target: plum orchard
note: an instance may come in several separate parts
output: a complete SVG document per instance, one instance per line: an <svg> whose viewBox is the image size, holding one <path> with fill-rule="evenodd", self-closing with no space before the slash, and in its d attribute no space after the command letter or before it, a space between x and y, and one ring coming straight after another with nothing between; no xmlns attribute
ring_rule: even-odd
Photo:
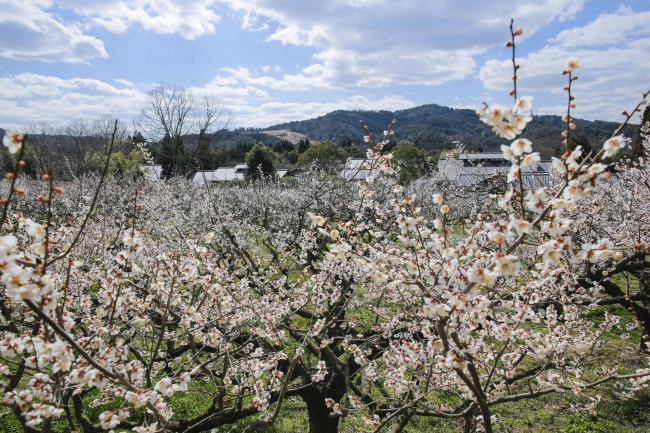
<svg viewBox="0 0 650 433"><path fill-rule="evenodd" d="M650 369L629 370L622 362L625 354L610 344L621 328L640 329L647 339L647 283L645 254L650 247L647 231L650 197L648 164L620 166L614 179L603 162L626 144L618 132L596 154L582 155L581 148L554 160L555 183L532 191L522 182L521 169L540 160L527 139L517 138L528 122L531 99L513 93L514 107L487 106L477 114L501 136L515 141L502 151L511 164L505 192L483 197L471 188L456 187L438 173L404 187L398 186L390 155L381 155L381 141L367 153L373 176L358 183L317 176L289 184L268 183L200 189L178 179L159 183L105 177L81 179L62 188L47 174L41 182L17 179L27 139L10 130L3 141L18 160L5 185L0 236L0 307L2 315L0 348L3 400L26 432L51 431L55 428L91 432L114 429L141 432L198 432L243 422L247 432L271 425L286 413L281 409L289 397L303 401L311 432L336 432L344 416L372 430L400 431L416 417L453 418L464 431L493 431L500 405L557 392L575 393L573 409L593 412L605 392L626 398L647 385ZM608 313L598 326L586 318L593 309L608 303L620 303L640 317L635 321ZM570 135L573 100L569 83L566 139ZM571 84L577 61L572 59L565 70ZM613 275L635 279L637 285L622 285ZM512 48L519 30L512 30Z"/></svg>

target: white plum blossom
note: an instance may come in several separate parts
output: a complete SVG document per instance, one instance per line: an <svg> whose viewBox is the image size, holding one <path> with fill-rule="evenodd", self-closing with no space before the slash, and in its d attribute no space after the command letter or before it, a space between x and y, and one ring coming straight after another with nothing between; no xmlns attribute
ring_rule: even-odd
<svg viewBox="0 0 650 433"><path fill-rule="evenodd" d="M3 139L3 145L8 148L9 152L13 154L18 153L22 147L24 140L23 134L16 129L12 128L8 128L5 132Z"/></svg>

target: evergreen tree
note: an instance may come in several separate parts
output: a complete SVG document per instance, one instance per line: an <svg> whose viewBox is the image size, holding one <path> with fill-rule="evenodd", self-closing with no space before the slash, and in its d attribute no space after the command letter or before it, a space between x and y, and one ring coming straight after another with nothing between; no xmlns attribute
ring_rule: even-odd
<svg viewBox="0 0 650 433"><path fill-rule="evenodd" d="M568 149L563 146L559 147L554 150L554 157L559 158L566 152L573 152L580 145L582 149L582 158L586 157L589 153L594 151L593 147L584 133L579 133L572 136L569 141Z"/></svg>
<svg viewBox="0 0 650 433"><path fill-rule="evenodd" d="M646 156L643 146L643 142L644 138L648 138L642 131L640 127L637 134L632 150L631 160L633 161ZM640 126L647 125L645 124L650 124L650 104L645 109L643 114L642 119Z"/></svg>
<svg viewBox="0 0 650 433"><path fill-rule="evenodd" d="M290 152L295 150L295 148L293 144L289 141L287 140L283 140L281 144L282 153L286 152Z"/></svg>
<svg viewBox="0 0 650 433"><path fill-rule="evenodd" d="M262 143L256 143L246 155L245 157L247 165L247 177L253 180L258 180L264 178L271 178L275 177L275 161L277 158L277 154L270 148Z"/></svg>
<svg viewBox="0 0 650 433"><path fill-rule="evenodd" d="M392 151L394 163L400 167L399 174L400 182L404 184L408 183L427 174L434 167L426 153L413 143L402 141Z"/></svg>
<svg viewBox="0 0 650 433"><path fill-rule="evenodd" d="M141 144L147 142L141 133L141 132L136 130L133 135L132 140L133 143L136 144Z"/></svg>
<svg viewBox="0 0 650 433"><path fill-rule="evenodd" d="M159 159L162 166L162 177L166 179L176 176L181 176L185 174L186 165L184 148L181 137L176 138L170 137L169 134L166 134L160 144L160 155Z"/></svg>
<svg viewBox="0 0 650 433"><path fill-rule="evenodd" d="M210 141L206 134L205 129L201 129L198 138L197 151L196 151L198 166L201 170L207 170L214 169L214 159L210 147Z"/></svg>

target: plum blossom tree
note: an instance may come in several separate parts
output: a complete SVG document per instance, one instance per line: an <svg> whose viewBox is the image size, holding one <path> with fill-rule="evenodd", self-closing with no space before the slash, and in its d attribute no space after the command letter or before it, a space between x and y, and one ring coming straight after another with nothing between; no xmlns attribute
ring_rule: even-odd
<svg viewBox="0 0 650 433"><path fill-rule="evenodd" d="M403 187L391 154L380 154L391 133L390 125L378 144L368 131L368 179L356 181L314 176L293 184L263 182L219 188L198 188L177 177L165 182L110 177L108 159L101 176L63 184L47 173L40 182L19 178L21 160L30 140L17 131L8 131L3 142L18 159L4 184L0 222L0 369L3 400L26 432L52 431L57 423L87 433L121 428L137 432L199 432L234 424L249 432L276 423L288 398L299 398L305 406L311 433L338 432L342 419L358 418L374 431L400 431L416 417L457 419L464 430L493 432L500 405L564 391L575 394L574 409L593 412L605 391L626 398L647 385L650 368L628 369L619 352L610 351L609 338L620 328L646 328L640 315L646 299L645 253L648 197L646 164L637 165L611 176L602 160L615 155L627 142L617 131L600 151L585 155L577 148L554 160L555 182L548 187L532 189L522 180L521 170L540 161L529 141L518 136L530 120L531 98L519 95L513 88L514 106L485 106L477 114L502 137L513 141L501 149L510 166L505 191L485 196L453 184L438 172ZM638 314L636 319L607 312L600 324L593 323L588 313L606 303L619 302ZM574 99L571 89L578 60L568 61L566 140L570 140ZM516 38L522 31L511 27L514 72L519 69L514 56ZM639 284L626 286L611 276L626 275ZM191 410L181 410L183 395L192 401ZM116 124L106 154L111 154L117 128ZM621 194L634 181L639 189Z"/></svg>

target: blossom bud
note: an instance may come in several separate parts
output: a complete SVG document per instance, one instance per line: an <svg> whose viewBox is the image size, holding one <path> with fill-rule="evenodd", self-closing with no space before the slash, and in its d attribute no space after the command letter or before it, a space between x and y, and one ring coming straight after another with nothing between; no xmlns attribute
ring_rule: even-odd
<svg viewBox="0 0 650 433"><path fill-rule="evenodd" d="M522 34L523 33L523 29L522 28L518 28L518 30L517 28L513 34L516 36L518 36Z"/></svg>
<svg viewBox="0 0 650 433"><path fill-rule="evenodd" d="M567 137L569 132L568 130L563 130L565 131L562 131L561 135L564 137Z"/></svg>
<svg viewBox="0 0 650 433"><path fill-rule="evenodd" d="M446 205L442 205L440 208L440 212L444 215L448 213L449 211L449 207Z"/></svg>
<svg viewBox="0 0 650 433"><path fill-rule="evenodd" d="M613 256L614 260L619 261L623 258L623 254L619 251L616 251Z"/></svg>
<svg viewBox="0 0 650 433"><path fill-rule="evenodd" d="M569 123L569 128L571 129L575 129L576 127L577 126L573 123Z"/></svg>
<svg viewBox="0 0 650 433"><path fill-rule="evenodd" d="M507 41L506 46L507 47L512 47L513 45L511 41Z"/></svg>
<svg viewBox="0 0 650 433"><path fill-rule="evenodd" d="M42 177L42 179L44 182L48 182L52 180L52 176L49 174L44 174Z"/></svg>
<svg viewBox="0 0 650 433"><path fill-rule="evenodd" d="M15 176L13 173L9 172L10 173L7 173L5 177L6 177L7 180L12 180L16 177Z"/></svg>
<svg viewBox="0 0 650 433"><path fill-rule="evenodd" d="M358 121L361 122L359 123L363 125L363 120Z"/></svg>
<svg viewBox="0 0 650 433"><path fill-rule="evenodd" d="M569 73L569 71L565 70L562 72L562 75L565 75Z"/></svg>
<svg viewBox="0 0 650 433"><path fill-rule="evenodd" d="M571 104L570 107L575 109L576 108L576 104Z"/></svg>
<svg viewBox="0 0 650 433"><path fill-rule="evenodd" d="M23 160L20 160L18 164L19 166L19 167L23 168L27 165L26 164Z"/></svg>
<svg viewBox="0 0 650 433"><path fill-rule="evenodd" d="M4 206L5 205L8 203L8 199L6 197L2 197L0 200L0 204Z"/></svg>
<svg viewBox="0 0 650 433"><path fill-rule="evenodd" d="M571 101L575 99L575 96L571 95L569 99L571 100Z"/></svg>
<svg viewBox="0 0 650 433"><path fill-rule="evenodd" d="M640 103L640 104L644 105L642 104L647 104L647 100L645 98L641 100Z"/></svg>
<svg viewBox="0 0 650 433"><path fill-rule="evenodd" d="M49 201L48 198L42 195L39 195L37 199L37 201L43 203L47 203Z"/></svg>
<svg viewBox="0 0 650 433"><path fill-rule="evenodd" d="M52 188L53 191L58 194L62 194L63 193L63 189L61 187L57 186L56 186Z"/></svg>
<svg viewBox="0 0 650 433"><path fill-rule="evenodd" d="M136 200L136 196L134 195L133 194L130 198L131 201Z"/></svg>
<svg viewBox="0 0 650 433"><path fill-rule="evenodd" d="M516 80L517 78L516 74L515 76L514 74L512 77L512 80Z"/></svg>
<svg viewBox="0 0 650 433"><path fill-rule="evenodd" d="M629 116L629 114L625 109L623 112L622 110L622 115L627 116Z"/></svg>
<svg viewBox="0 0 650 433"><path fill-rule="evenodd" d="M563 90L568 91L569 90L569 86L564 86Z"/></svg>
<svg viewBox="0 0 650 433"><path fill-rule="evenodd" d="M514 88L513 90L509 91L508 95L511 96L513 96L515 92Z"/></svg>
<svg viewBox="0 0 650 433"><path fill-rule="evenodd" d="M19 195L22 196L26 195L25 194L25 190L21 188L14 188L14 192Z"/></svg>

